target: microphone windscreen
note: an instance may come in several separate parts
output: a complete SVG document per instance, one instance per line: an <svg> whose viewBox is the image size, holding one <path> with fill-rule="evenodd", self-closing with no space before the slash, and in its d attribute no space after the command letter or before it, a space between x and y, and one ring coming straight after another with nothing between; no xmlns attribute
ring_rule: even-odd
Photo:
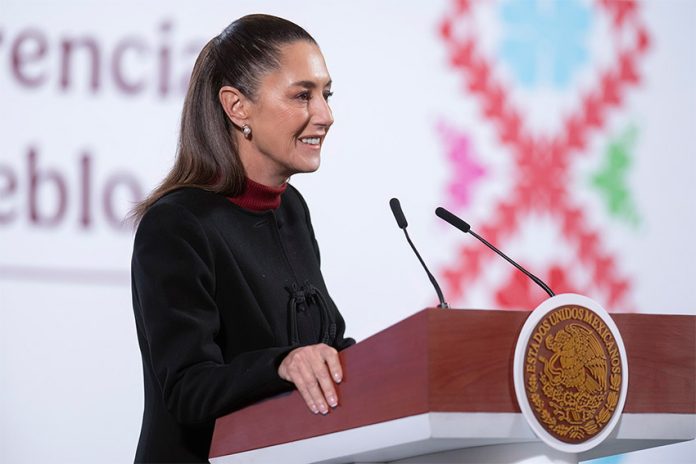
<svg viewBox="0 0 696 464"><path fill-rule="evenodd" d="M397 198L393 198L389 201L390 207L398 225L400 229L405 229L408 225L402 210L400 204L399 200Z"/></svg>
<svg viewBox="0 0 696 464"><path fill-rule="evenodd" d="M458 229L465 233L469 232L471 228L469 224L444 208L438 207L435 211L436 215Z"/></svg>

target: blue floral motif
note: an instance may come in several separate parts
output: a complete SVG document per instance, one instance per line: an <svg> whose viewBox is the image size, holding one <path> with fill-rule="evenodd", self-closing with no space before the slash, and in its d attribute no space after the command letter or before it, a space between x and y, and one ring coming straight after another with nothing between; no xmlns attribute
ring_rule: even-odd
<svg viewBox="0 0 696 464"><path fill-rule="evenodd" d="M589 7L583 2L576 0L508 0L501 5L500 16L503 27L503 38L500 49L500 56L505 63L510 66L520 83L527 87L551 84L558 88L568 87L575 71L588 61L588 41L592 17Z"/></svg>

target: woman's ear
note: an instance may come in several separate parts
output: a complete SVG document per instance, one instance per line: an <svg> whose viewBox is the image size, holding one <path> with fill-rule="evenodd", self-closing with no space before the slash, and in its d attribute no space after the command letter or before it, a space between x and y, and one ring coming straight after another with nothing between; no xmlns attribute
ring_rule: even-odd
<svg viewBox="0 0 696 464"><path fill-rule="evenodd" d="M223 86L219 92L219 100L228 118L238 127L244 127L249 116L250 102L246 96L239 90L231 86Z"/></svg>

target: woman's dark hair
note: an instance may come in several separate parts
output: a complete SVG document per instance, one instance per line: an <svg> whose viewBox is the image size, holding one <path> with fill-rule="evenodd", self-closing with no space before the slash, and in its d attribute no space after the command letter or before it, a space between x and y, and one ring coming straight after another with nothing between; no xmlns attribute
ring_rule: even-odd
<svg viewBox="0 0 696 464"><path fill-rule="evenodd" d="M270 15L256 14L245 16L233 22L218 35L207 43L198 56L193 69L182 111L180 134L174 166L159 186L132 210L130 216L137 224L151 205L168 192L184 186L196 187L231 196L242 194L246 175L239 156L234 134L235 127L225 114L218 96L220 88L227 85L235 87L251 100L255 100L260 80L265 74L280 67L281 45L303 40L316 44L315 40L301 27L287 20Z"/></svg>

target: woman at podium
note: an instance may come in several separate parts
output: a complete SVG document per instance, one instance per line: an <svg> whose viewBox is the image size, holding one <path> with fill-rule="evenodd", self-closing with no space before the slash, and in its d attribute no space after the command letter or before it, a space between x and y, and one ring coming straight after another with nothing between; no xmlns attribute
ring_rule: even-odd
<svg viewBox="0 0 696 464"><path fill-rule="evenodd" d="M143 421L135 462L206 462L215 419L258 400L297 387L312 414L326 414L338 404L334 384L341 381L342 373L337 352L354 342L344 336L345 323L329 295L320 270L320 256L306 202L288 181L293 174L313 172L319 168L321 147L334 119L328 103L332 82L319 47L304 29L286 20L268 15L249 15L236 20L203 48L195 63L183 109L179 142L174 166L159 186L133 212L138 225L132 259L132 291L137 333L142 356L145 396Z"/></svg>

